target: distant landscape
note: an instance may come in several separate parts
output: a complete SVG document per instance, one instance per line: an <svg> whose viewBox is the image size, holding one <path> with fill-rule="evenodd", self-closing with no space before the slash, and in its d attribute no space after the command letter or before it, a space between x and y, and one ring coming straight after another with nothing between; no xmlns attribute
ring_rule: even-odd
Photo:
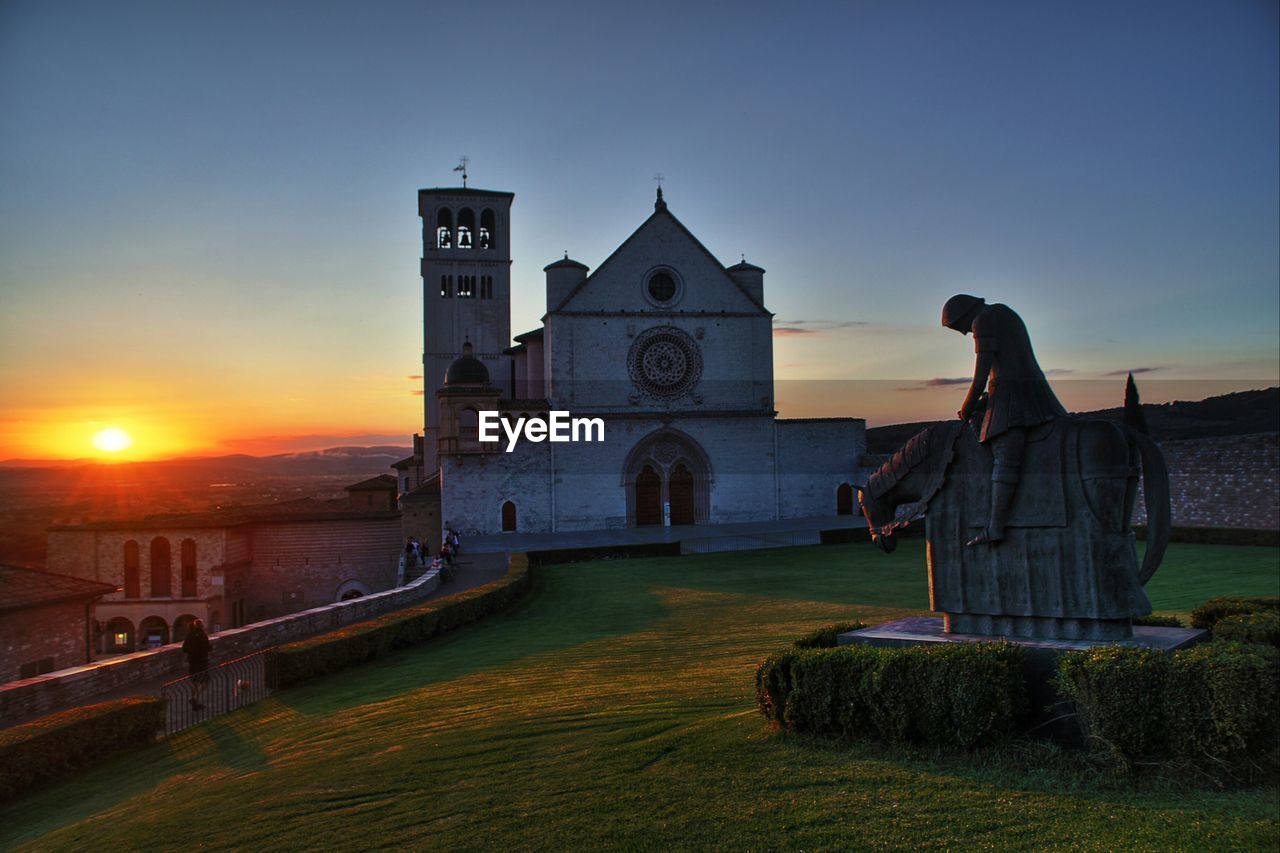
<svg viewBox="0 0 1280 853"><path fill-rule="evenodd" d="M1151 437L1158 442L1199 438L1280 431L1280 386L1267 389L1247 391L1212 397L1199 401L1177 401L1161 404L1142 404ZM919 422L878 427L867 430L868 453L891 453L903 445L911 436L936 422ZM1109 409L1076 414L1123 423L1124 409L1118 407Z"/></svg>
<svg viewBox="0 0 1280 853"><path fill-rule="evenodd" d="M243 454L146 462L106 463L89 460L10 460L0 463L0 563L43 567L46 552L45 531L50 525L156 514L274 503L308 497L341 498L344 486L390 471L390 464L411 454L411 447L376 446L372 447L336 447L325 450L258 457ZM1280 387L1213 397L1200 401L1142 405L1152 435L1158 441L1280 431ZM878 427L867 430L868 453L891 453L931 421ZM1083 414L1120 421L1124 410L1117 408Z"/></svg>
<svg viewBox="0 0 1280 853"><path fill-rule="evenodd" d="M374 447L340 447L319 451L256 457L241 454L206 458L192 458L147 462L105 463L90 460L58 461L13 460L0 463L0 563L42 568L46 555L45 529L57 524L278 502L308 497L342 498L344 486L388 472L391 464L411 454L411 447L378 446Z"/></svg>

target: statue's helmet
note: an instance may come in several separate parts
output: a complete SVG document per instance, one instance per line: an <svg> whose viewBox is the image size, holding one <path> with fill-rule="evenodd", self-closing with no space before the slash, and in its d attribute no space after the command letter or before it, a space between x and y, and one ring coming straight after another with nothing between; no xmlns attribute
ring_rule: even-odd
<svg viewBox="0 0 1280 853"><path fill-rule="evenodd" d="M971 321L973 310L986 303L983 298L965 294L957 294L949 299L944 305L941 320L942 325L960 332L969 332L969 325L963 322L967 319Z"/></svg>

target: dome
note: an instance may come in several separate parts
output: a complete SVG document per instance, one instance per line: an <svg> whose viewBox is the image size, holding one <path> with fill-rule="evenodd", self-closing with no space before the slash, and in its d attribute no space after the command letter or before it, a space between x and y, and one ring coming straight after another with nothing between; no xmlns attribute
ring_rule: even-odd
<svg viewBox="0 0 1280 853"><path fill-rule="evenodd" d="M561 268L584 270L584 271L589 269L586 265L569 258L566 252L565 257L550 264L544 268L544 271L549 271L555 269L563 269Z"/></svg>
<svg viewBox="0 0 1280 853"><path fill-rule="evenodd" d="M473 385L488 386L490 379L488 370L483 363L472 354L473 350L472 345L468 342L463 345L463 354L453 361L446 370L444 381L445 386Z"/></svg>

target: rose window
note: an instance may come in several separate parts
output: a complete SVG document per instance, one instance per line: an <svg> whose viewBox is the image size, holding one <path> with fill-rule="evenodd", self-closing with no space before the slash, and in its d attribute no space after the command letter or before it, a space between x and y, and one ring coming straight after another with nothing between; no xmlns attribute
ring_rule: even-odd
<svg viewBox="0 0 1280 853"><path fill-rule="evenodd" d="M628 354L628 369L633 383L648 395L656 397L675 397L690 390L700 377L702 362L697 346L689 335L674 327L667 326L648 330L637 337Z"/></svg>

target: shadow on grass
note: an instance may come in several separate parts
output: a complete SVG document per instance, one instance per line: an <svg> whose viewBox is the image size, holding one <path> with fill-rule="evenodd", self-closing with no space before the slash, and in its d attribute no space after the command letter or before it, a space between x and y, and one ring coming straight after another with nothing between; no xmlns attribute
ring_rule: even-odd
<svg viewBox="0 0 1280 853"><path fill-rule="evenodd" d="M489 616L480 622L433 639L421 645L274 695L277 700L300 714L326 715L361 705L380 702L423 687L462 678L487 669L507 665L530 656L641 631L663 617L667 611L654 589L654 580L616 561L536 569L532 589L522 601L505 613Z"/></svg>

